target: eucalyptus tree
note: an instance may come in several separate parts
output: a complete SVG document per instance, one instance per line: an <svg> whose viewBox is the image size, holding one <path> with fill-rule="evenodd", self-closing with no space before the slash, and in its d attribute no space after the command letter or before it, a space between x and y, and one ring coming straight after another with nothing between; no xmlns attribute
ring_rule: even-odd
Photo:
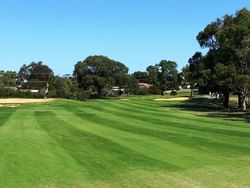
<svg viewBox="0 0 250 188"><path fill-rule="evenodd" d="M250 50L250 12L246 9L242 9L234 15L225 15L222 19L218 19L215 21L207 25L203 31L198 34L197 39L201 47L208 49L208 54L204 58L205 64L204 68L209 74L209 78L208 82L212 83L217 90L223 93L224 97L224 106L228 106L229 96L232 91L237 92L238 94L238 106L240 110L246 110L246 98L249 93L250 84L250 63L249 58Z"/></svg>

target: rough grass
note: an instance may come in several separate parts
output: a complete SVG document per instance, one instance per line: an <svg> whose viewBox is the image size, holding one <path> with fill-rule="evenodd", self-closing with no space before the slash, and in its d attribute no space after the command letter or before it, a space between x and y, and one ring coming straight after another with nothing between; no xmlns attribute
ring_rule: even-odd
<svg viewBox="0 0 250 188"><path fill-rule="evenodd" d="M0 108L0 187L40 188L83 187L91 188L102 187L107 188L126 187L155 187L159 188L166 187L250 187L250 124L243 120L232 120L198 114L190 108L178 102L156 101L151 97L133 97L126 100L94 100L86 102L80 102L60 100L42 104L27 104L13 108Z"/></svg>

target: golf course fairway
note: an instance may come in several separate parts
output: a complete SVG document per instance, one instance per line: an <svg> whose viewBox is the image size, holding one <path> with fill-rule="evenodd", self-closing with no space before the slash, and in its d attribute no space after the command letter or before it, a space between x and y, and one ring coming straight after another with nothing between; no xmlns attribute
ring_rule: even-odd
<svg viewBox="0 0 250 188"><path fill-rule="evenodd" d="M246 121L210 117L190 111L184 111L179 108L167 107L168 101L158 101L148 97L132 97L125 100L93 100L82 102L67 100L55 100L47 103L35 104L23 104L14 108L4 107L0 108L0 187L7 188L59 188L64 187L103 188L161 188L204 187L209 188L219 187L223 188L250 187L250 124Z"/></svg>

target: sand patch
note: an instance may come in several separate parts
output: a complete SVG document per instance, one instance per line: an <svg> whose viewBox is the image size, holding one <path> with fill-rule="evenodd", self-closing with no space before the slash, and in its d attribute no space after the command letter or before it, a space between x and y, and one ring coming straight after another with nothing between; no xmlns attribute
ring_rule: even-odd
<svg viewBox="0 0 250 188"><path fill-rule="evenodd" d="M0 99L0 106L9 106L9 107L18 105L19 104L34 103L40 103L49 102L55 99L30 99L14 98L7 98L5 99Z"/></svg>
<svg viewBox="0 0 250 188"><path fill-rule="evenodd" d="M15 108L20 104L0 104L0 109L2 107Z"/></svg>
<svg viewBox="0 0 250 188"><path fill-rule="evenodd" d="M175 98L161 98L153 99L156 101L185 101L189 100L189 97L177 97Z"/></svg>

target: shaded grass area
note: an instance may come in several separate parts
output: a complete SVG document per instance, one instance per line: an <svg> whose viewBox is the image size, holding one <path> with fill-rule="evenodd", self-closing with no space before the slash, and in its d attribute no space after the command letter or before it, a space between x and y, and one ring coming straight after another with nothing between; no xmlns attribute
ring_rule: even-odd
<svg viewBox="0 0 250 188"><path fill-rule="evenodd" d="M250 113L246 112L239 112L225 113L219 112L221 113L212 113L208 114L209 117L218 118L226 119L228 120L235 121L237 124L237 121L241 120L243 121L247 121L245 122L250 123Z"/></svg>
<svg viewBox="0 0 250 188"><path fill-rule="evenodd" d="M217 99L212 99L198 98L194 98L190 100L189 101L173 103L168 103L161 106L166 107L173 107L178 108L184 110L194 111L201 112L208 112L221 111L225 110L222 106L218 101Z"/></svg>
<svg viewBox="0 0 250 188"><path fill-rule="evenodd" d="M248 122L246 123L250 123L250 113L248 112L237 112L236 109L232 108L229 112L229 109L227 109L223 108L222 104L216 99L209 99L193 98L192 100L183 102L174 103L170 103L162 105L162 107L169 107L181 109L187 111L206 112L206 115L209 117L220 118L229 120L233 121L237 121L242 120ZM233 105L236 106L236 104ZM210 113L213 112L215 113Z"/></svg>
<svg viewBox="0 0 250 188"><path fill-rule="evenodd" d="M199 100L190 102L165 102L153 101L154 97L132 97L125 100L96 100L81 102L61 100L43 104L29 104L15 108L0 108L0 187L109 187L247 187L250 183L250 128L248 123L235 119L231 122L230 118L211 116L212 112L221 113L219 107L212 101Z"/></svg>

